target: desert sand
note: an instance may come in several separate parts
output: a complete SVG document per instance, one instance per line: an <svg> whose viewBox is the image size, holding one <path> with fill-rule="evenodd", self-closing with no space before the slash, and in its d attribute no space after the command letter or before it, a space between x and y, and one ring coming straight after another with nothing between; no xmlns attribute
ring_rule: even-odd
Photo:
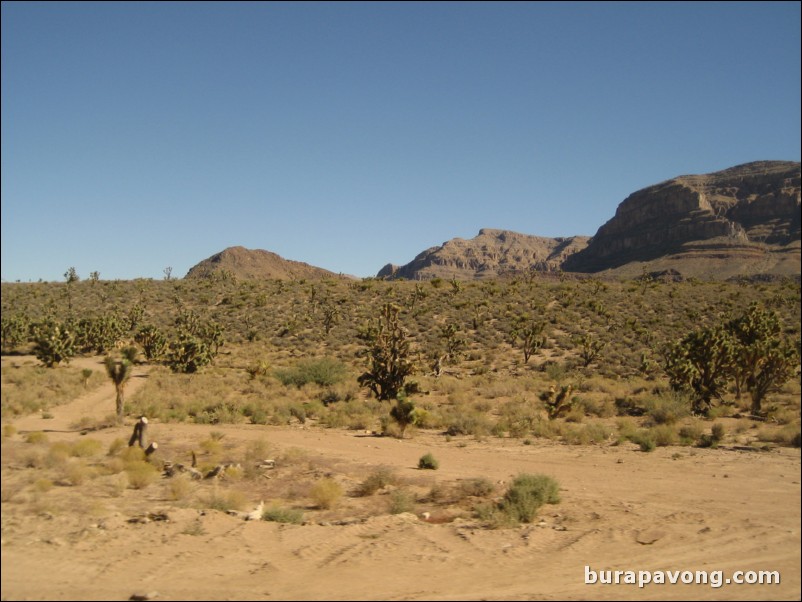
<svg viewBox="0 0 802 602"><path fill-rule="evenodd" d="M735 448L703 449L669 446L644 454L633 445L572 446L536 439L529 446L516 439L464 437L447 441L441 434L418 431L404 441L352 431L301 426L213 425L228 444L266 438L276 453L298 447L318 471L355 482L376 466L392 467L422 492L433 485L477 477L489 478L500 487L521 472L548 473L560 482L562 503L544 506L534 523L514 528L488 529L471 516L438 520L436 508L431 514L360 512L346 493L337 513L306 512L306 525L256 521L169 501L161 484L111 495L97 488L56 486L46 493L53 511L34 511L23 494L2 503L2 600L124 600L138 593L160 600L463 599L524 600L653 599L799 600L800 596L800 450L785 448L761 452ZM19 431L3 443L2 482L12 488L30 471L20 461L24 432L47 429L49 441L75 441L84 435L69 428L82 416L104 416L113 408L114 391L109 384L53 411L53 417L27 416L12 423ZM738 571L779 571L781 584L607 585L585 583L585 566L593 570L720 572L725 580ZM209 434L209 425L151 424L151 438L160 442L164 458ZM88 434L107 445L117 438L129 438L133 417L124 425ZM431 451L441 463L438 471L417 470L418 458ZM126 391L130 396L146 376L140 368ZM269 474L257 494L271 495Z"/></svg>

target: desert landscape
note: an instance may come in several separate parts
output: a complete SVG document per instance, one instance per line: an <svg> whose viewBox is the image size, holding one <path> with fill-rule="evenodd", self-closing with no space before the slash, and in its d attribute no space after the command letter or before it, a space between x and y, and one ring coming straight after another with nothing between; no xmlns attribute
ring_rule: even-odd
<svg viewBox="0 0 802 602"><path fill-rule="evenodd" d="M388 282L370 279L250 280L226 270L200 278L108 282L89 278L57 283L3 284L2 599L659 599L798 599L800 594L800 391L798 359L774 382L757 413L750 394L726 378L706 410L690 388L672 390L667 348L724 324L733 332L739 316L775 320L772 337L799 347L799 279L715 282L646 276L630 280L534 274L473 281ZM377 363L382 333L393 337L394 361L409 372L394 397L381 401ZM586 583L586 571L671 572L680 583L620 584ZM555 486L517 515L515 484L526 475ZM122 422L115 413L116 390L109 366L127 365ZM130 437L140 416L148 416L147 440L159 446L148 455ZM781 576L779 583L726 584L739 571ZM74 355L47 368L58 339L73 347ZM159 353L153 350L156 331L167 341ZM197 347L187 346L190 328Z"/></svg>
<svg viewBox="0 0 802 602"><path fill-rule="evenodd" d="M801 600L802 590L802 325L801 3L795 2L38 2L2 1L2 185L0 257L0 600Z"/></svg>

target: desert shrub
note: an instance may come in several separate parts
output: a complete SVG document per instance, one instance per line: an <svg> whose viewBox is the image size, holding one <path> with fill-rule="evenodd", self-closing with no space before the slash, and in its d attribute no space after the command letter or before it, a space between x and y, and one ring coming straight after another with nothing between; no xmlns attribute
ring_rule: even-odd
<svg viewBox="0 0 802 602"><path fill-rule="evenodd" d="M54 443L49 446L45 460L46 465L51 468L56 467L62 467L66 465L71 455L72 446L67 442L60 441Z"/></svg>
<svg viewBox="0 0 802 602"><path fill-rule="evenodd" d="M53 486L53 482L49 479L45 478L40 478L33 483L33 487L36 492L41 493L45 493L50 490Z"/></svg>
<svg viewBox="0 0 802 602"><path fill-rule="evenodd" d="M418 466L419 469L423 469L436 470L439 468L439 462L431 453L427 453L419 459Z"/></svg>
<svg viewBox="0 0 802 602"><path fill-rule="evenodd" d="M265 460L270 460L271 448L270 444L264 439L260 439L255 441L250 441L246 446L244 458L244 476L249 479L257 477L260 473L258 465Z"/></svg>
<svg viewBox="0 0 802 602"><path fill-rule="evenodd" d="M3 426L3 437L5 438L9 438L16 434L17 430L15 426L11 424L7 424Z"/></svg>
<svg viewBox="0 0 802 602"><path fill-rule="evenodd" d="M701 438L703 431L701 427L695 423L682 426L679 430L679 441L681 445L693 445Z"/></svg>
<svg viewBox="0 0 802 602"><path fill-rule="evenodd" d="M34 432L27 433L25 437L25 442L32 444L42 444L47 443L48 439L47 435L43 432L39 431L32 431Z"/></svg>
<svg viewBox="0 0 802 602"><path fill-rule="evenodd" d="M545 504L555 504L560 502L559 485L556 480L549 476L540 474L522 474L516 477L506 492L499 508L502 512L516 522L528 523L532 521L540 507Z"/></svg>
<svg viewBox="0 0 802 602"><path fill-rule="evenodd" d="M210 436L209 438L201 441L199 445L203 452L209 456L214 458L219 456L222 452L223 446L219 439Z"/></svg>
<svg viewBox="0 0 802 602"><path fill-rule="evenodd" d="M190 477L185 474L180 474L168 480L166 488L167 492L167 496L170 500L177 501L183 500L192 492L194 485Z"/></svg>
<svg viewBox="0 0 802 602"><path fill-rule="evenodd" d="M534 426L540 419L538 408L532 403L525 400L518 400L505 403L500 410L500 416L497 428L499 432L508 432L511 437L518 438L526 436L533 430Z"/></svg>
<svg viewBox="0 0 802 602"><path fill-rule="evenodd" d="M477 412L465 411L452 412L447 413L444 418L446 426L446 433L451 436L460 435L473 435L480 436L487 435L490 431L491 425L486 416Z"/></svg>
<svg viewBox="0 0 802 602"><path fill-rule="evenodd" d="M236 490L230 490L220 491L216 486L210 493L201 499L201 504L206 508L225 512L232 511L241 511L246 507L248 500L246 496L243 492Z"/></svg>
<svg viewBox="0 0 802 602"><path fill-rule="evenodd" d="M657 396L644 401L645 410L652 423L659 425L663 424L668 425L673 424L679 420L689 415L691 409L692 401L688 394L682 391L666 391L661 393Z"/></svg>
<svg viewBox="0 0 802 602"><path fill-rule="evenodd" d="M320 358L300 361L296 366L284 369L278 369L274 371L275 376L286 386L295 386L299 388L310 383L316 384L323 387L331 387L343 381L347 373L347 369L343 363L333 358Z"/></svg>
<svg viewBox="0 0 802 602"><path fill-rule="evenodd" d="M617 397L614 402L618 414L624 416L641 416L645 413L645 409L639 401L629 396Z"/></svg>
<svg viewBox="0 0 802 602"><path fill-rule="evenodd" d="M372 472L357 488L356 493L357 496L368 496L372 495L381 489L387 486L398 482L398 478L394 471L387 467L379 467Z"/></svg>
<svg viewBox="0 0 802 602"><path fill-rule="evenodd" d="M640 429L629 437L632 442L638 445L641 451L646 452L653 452L657 445L655 435L650 429Z"/></svg>
<svg viewBox="0 0 802 602"><path fill-rule="evenodd" d="M102 444L100 441L93 439L85 438L71 444L70 455L76 457L90 457L99 453L102 449Z"/></svg>
<svg viewBox="0 0 802 602"><path fill-rule="evenodd" d="M465 496L482 497L486 497L492 494L495 490L495 486L489 479L483 478L472 478L461 481L458 486L458 489L461 495Z"/></svg>
<svg viewBox="0 0 802 602"><path fill-rule="evenodd" d="M667 424L661 424L650 429L657 447L662 447L674 445L677 443L677 432L674 427Z"/></svg>
<svg viewBox="0 0 802 602"><path fill-rule="evenodd" d="M119 437L112 441L112 442L109 446L107 453L108 456L114 456L118 455L121 451L127 447L127 441L124 439Z"/></svg>
<svg viewBox="0 0 802 602"><path fill-rule="evenodd" d="M125 470L129 482L129 486L134 489L143 489L154 483L158 479L159 475L158 471L154 465L142 460L126 461Z"/></svg>
<svg viewBox="0 0 802 602"><path fill-rule="evenodd" d="M799 448L802 437L800 433L800 428L798 424L792 425L786 425L779 429L773 429L766 427L760 429L757 433L757 440L764 442L770 442L785 446Z"/></svg>
<svg viewBox="0 0 802 602"><path fill-rule="evenodd" d="M119 452L119 456L126 464L130 462L145 461L145 451L141 447L135 446L127 447L127 446Z"/></svg>
<svg viewBox="0 0 802 602"><path fill-rule="evenodd" d="M389 499L389 514L398 514L408 512L413 512L415 508L415 504L416 500L414 494L405 489L397 489L390 494Z"/></svg>
<svg viewBox="0 0 802 602"><path fill-rule="evenodd" d="M298 509L275 506L271 506L263 511L262 520L281 523L294 524L301 524L303 521L303 511Z"/></svg>
<svg viewBox="0 0 802 602"><path fill-rule="evenodd" d="M584 396L578 398L577 402L582 411L586 414L604 418L615 416L617 412L614 402L608 399L596 399L589 397Z"/></svg>
<svg viewBox="0 0 802 602"><path fill-rule="evenodd" d="M565 442L574 445L579 445L600 444L607 440L613 433L612 429L601 424L597 423L591 423L578 428L568 428L563 431L563 438Z"/></svg>
<svg viewBox="0 0 802 602"><path fill-rule="evenodd" d="M539 419L533 424L532 431L532 435L536 437L548 439L554 439L560 437L563 431L564 424L559 422L552 421L544 419Z"/></svg>
<svg viewBox="0 0 802 602"><path fill-rule="evenodd" d="M335 506L343 494L343 487L337 482L330 478L325 478L316 482L310 491L310 496L318 508L323 509L329 509Z"/></svg>
<svg viewBox="0 0 802 602"><path fill-rule="evenodd" d="M725 429L723 424L719 423L715 423L711 428L711 434L702 434L698 443L699 447L710 447L714 448L718 446L724 438L725 434Z"/></svg>
<svg viewBox="0 0 802 602"><path fill-rule="evenodd" d="M568 423L580 423L584 420L585 414L584 409L578 406L574 406L569 410L565 416L565 421Z"/></svg>
<svg viewBox="0 0 802 602"><path fill-rule="evenodd" d="M79 461L71 461L64 466L63 471L64 480L74 486L79 486L85 482L90 476L90 472L87 466Z"/></svg>

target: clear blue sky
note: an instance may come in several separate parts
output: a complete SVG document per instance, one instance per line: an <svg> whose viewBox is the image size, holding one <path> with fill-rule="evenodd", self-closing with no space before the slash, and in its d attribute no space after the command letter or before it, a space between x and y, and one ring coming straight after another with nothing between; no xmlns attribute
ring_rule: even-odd
<svg viewBox="0 0 802 602"><path fill-rule="evenodd" d="M264 249L331 270L362 276L374 275L385 263L406 263L421 251L454 237L471 238L484 226L544 236L593 235L631 192L678 175L709 172L760 159L800 160L800 2L631 3L132 3L2 2L2 279L59 280L72 265L83 278L98 270L102 279L162 276L167 265L180 277L197 262L233 244Z"/></svg>

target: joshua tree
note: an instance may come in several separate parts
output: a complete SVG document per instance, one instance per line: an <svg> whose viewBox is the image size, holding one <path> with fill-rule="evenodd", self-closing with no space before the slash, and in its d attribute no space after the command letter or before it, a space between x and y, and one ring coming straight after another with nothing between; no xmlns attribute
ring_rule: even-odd
<svg viewBox="0 0 802 602"><path fill-rule="evenodd" d="M734 338L736 359L732 367L733 376L735 380L736 398L740 397L741 390L745 386L749 392L752 400L752 414L757 415L762 411L761 404L767 393L786 382L799 368L797 352L793 344L782 336L782 327L779 317L775 312L767 310L759 304L753 303L743 315L727 323L726 329Z"/></svg>
<svg viewBox="0 0 802 602"><path fill-rule="evenodd" d="M536 353L542 348L546 341L546 337L542 334L545 327L545 322L531 320L528 316L524 316L517 319L516 324L511 333L511 340L516 341L519 337L521 340L521 345L524 355L524 362L527 364L531 356Z"/></svg>
<svg viewBox="0 0 802 602"><path fill-rule="evenodd" d="M693 412L706 415L711 407L713 398L720 398L725 389L735 358L735 351L733 339L722 326L695 330L676 343L670 345L663 350L664 366L672 387L676 390L687 389L694 394Z"/></svg>
<svg viewBox="0 0 802 602"><path fill-rule="evenodd" d="M116 408L117 420L120 425L123 421L124 399L124 389L126 384L132 373L132 364L126 359L116 360L108 355L105 360L105 365L107 373L115 386L116 394Z"/></svg>
<svg viewBox="0 0 802 602"><path fill-rule="evenodd" d="M586 334L575 342L580 346L579 354L582 359L584 367L587 367L598 357L602 350L606 347L606 343L595 339L593 335L589 334Z"/></svg>
<svg viewBox="0 0 802 602"><path fill-rule="evenodd" d="M75 354L75 336L72 331L67 325L48 320L34 327L34 335L35 343L34 352L37 358L47 367L54 367L63 361L68 362Z"/></svg>
<svg viewBox="0 0 802 602"><path fill-rule="evenodd" d="M358 378L359 385L369 387L379 400L394 399L403 388L405 379L413 372L413 365L410 359L410 344L406 331L398 322L399 307L388 302L383 307L378 327L370 325L358 336L367 343L370 360L369 369Z"/></svg>

